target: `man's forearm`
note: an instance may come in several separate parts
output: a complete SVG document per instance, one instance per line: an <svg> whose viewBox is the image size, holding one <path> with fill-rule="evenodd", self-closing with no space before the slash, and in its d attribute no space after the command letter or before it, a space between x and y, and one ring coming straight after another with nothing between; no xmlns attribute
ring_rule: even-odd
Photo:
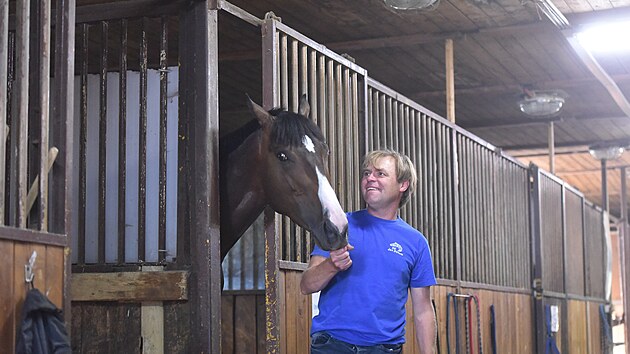
<svg viewBox="0 0 630 354"><path fill-rule="evenodd" d="M417 341L421 354L431 354L436 352L436 323L434 313L431 306L420 313L421 314L415 314L414 319L416 330L415 332Z"/></svg>
<svg viewBox="0 0 630 354"><path fill-rule="evenodd" d="M302 278L300 284L301 292L306 295L322 290L338 272L338 271L328 257L327 259L313 267L309 267L302 275Z"/></svg>

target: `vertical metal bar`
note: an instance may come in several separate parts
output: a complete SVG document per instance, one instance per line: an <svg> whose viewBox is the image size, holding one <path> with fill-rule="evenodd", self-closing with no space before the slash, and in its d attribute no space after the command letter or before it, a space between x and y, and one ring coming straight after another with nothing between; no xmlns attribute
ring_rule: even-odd
<svg viewBox="0 0 630 354"><path fill-rule="evenodd" d="M166 185L167 155L167 109L168 61L168 22L166 17L162 15L161 20L160 47L160 125L159 140L159 188L158 247L158 261L163 262L166 258L166 210L167 202Z"/></svg>
<svg viewBox="0 0 630 354"><path fill-rule="evenodd" d="M40 203L39 212L40 230L44 231L48 231L48 158L49 136L50 80L50 39L51 17L51 5L49 0L41 2L40 26L41 30L40 37L40 50L41 56L39 72L40 80L40 126L40 168L39 177ZM4 86L4 82L0 81L0 85Z"/></svg>
<svg viewBox="0 0 630 354"><path fill-rule="evenodd" d="M334 126L335 118L335 107L334 94L335 90L333 60L326 58L326 73L327 89L326 93L327 101L327 113L326 117L327 125L327 130L323 132L326 136L333 158L329 160L329 164L330 182L334 189L336 185L337 178L336 173L336 166L335 159L337 159L336 152L336 142L334 137L335 125Z"/></svg>
<svg viewBox="0 0 630 354"><path fill-rule="evenodd" d="M280 63L279 61L280 69L280 99L281 97L280 106L286 109L289 109L289 103L288 74L288 39L286 33L279 33L280 39L280 51L279 55Z"/></svg>
<svg viewBox="0 0 630 354"><path fill-rule="evenodd" d="M81 25L81 31L80 35L81 47L80 64L81 68L80 81L80 100L79 155L79 172L78 229L78 264L85 264L86 259L85 256L86 251L85 247L86 243L86 196L87 182L86 178L87 170L87 159L86 155L87 137L87 117L88 113L87 102L88 78L88 64L89 26L85 23Z"/></svg>
<svg viewBox="0 0 630 354"><path fill-rule="evenodd" d="M17 219L17 204L15 201L17 197L17 162L14 153L14 149L17 133L16 119L13 114L12 104L14 95L15 69L15 62L16 36L14 32L10 32L8 38L7 79L6 114L7 112L6 121L7 128L10 132L6 135L7 139L6 146L10 147L6 152L6 160L5 165L9 167L5 187L5 201L3 206L5 209L5 214L3 217L3 223L14 226Z"/></svg>
<svg viewBox="0 0 630 354"><path fill-rule="evenodd" d="M541 235L541 207L540 193L541 189L540 182L540 173L537 166L531 165L529 171L530 212L532 255L532 261L533 277L532 282L534 290L534 304L533 311L536 327L536 352L541 353L545 351L545 326L543 296L542 292L543 266Z"/></svg>
<svg viewBox="0 0 630 354"><path fill-rule="evenodd" d="M318 83L319 83L317 75L317 52L314 50L306 48L308 49L308 92L310 104L310 117L317 125L319 121L319 114L318 107L319 109L318 98Z"/></svg>
<svg viewBox="0 0 630 354"><path fill-rule="evenodd" d="M621 244L619 247L621 251L621 265L622 283L623 305L624 313L630 313L630 242L628 231L627 187L627 180L626 167L620 167L621 188L620 205L621 238L620 236ZM624 329L625 338L630 338L630 326L626 325ZM627 353L630 349L629 347L626 351Z"/></svg>
<svg viewBox="0 0 630 354"><path fill-rule="evenodd" d="M18 149L17 160L17 170L18 174L17 183L18 187L17 210L17 218L16 225L20 228L27 228L27 206L28 180L27 172L28 164L28 109L29 99L28 94L29 90L29 26L30 10L29 1L19 1L16 5L17 24L16 25L16 56L17 96L17 144Z"/></svg>
<svg viewBox="0 0 630 354"><path fill-rule="evenodd" d="M291 59L290 70L290 80L291 80L289 92L291 101L289 106L287 106L287 109L294 112L298 112L299 98L299 61L298 42L295 38L291 38L290 43L290 55Z"/></svg>
<svg viewBox="0 0 630 354"><path fill-rule="evenodd" d="M5 225L5 204L6 162L6 145L8 130L8 126L6 122L8 109L8 63L9 51L8 42L8 22L9 0L0 0L0 104L0 193L0 225Z"/></svg>
<svg viewBox="0 0 630 354"><path fill-rule="evenodd" d="M56 0L55 5L56 12L55 29L55 86L52 91L53 99L53 112L51 122L51 130L50 143L60 149L57 158L60 162L57 168L53 168L50 183L50 200L53 206L49 211L49 231L66 235L66 250L70 249L70 241L73 237L73 204L72 200L73 190L73 161L74 131L73 127L74 115L74 97L75 23L75 0ZM66 255L64 261L63 310L66 323L72 323L71 301L70 290L71 258Z"/></svg>
<svg viewBox="0 0 630 354"><path fill-rule="evenodd" d="M265 213L265 278L266 328L266 351L270 354L278 354L280 349L280 313L278 307L280 281L278 268L279 252L278 248L279 236L275 213L266 208ZM281 55L278 45L278 40L276 24L272 18L264 22L262 27L263 71L263 106L267 109L273 107L279 96L278 88L279 72L283 70L278 66L278 55Z"/></svg>
<svg viewBox="0 0 630 354"><path fill-rule="evenodd" d="M126 248L126 166L126 155L127 99L127 76L128 32L128 19L121 19L119 71L119 130L118 135L119 143L118 166L118 249L117 263L121 264L125 262Z"/></svg>
<svg viewBox="0 0 630 354"><path fill-rule="evenodd" d="M317 98L318 121L317 121L321 131L324 133L326 132L327 107L326 104L327 100L326 99L326 67L325 56L317 53L317 75L318 89Z"/></svg>
<svg viewBox="0 0 630 354"><path fill-rule="evenodd" d="M351 183L352 202L350 207L352 210L356 210L360 208L360 193L358 189L359 179L357 176L360 170L360 153L362 149L359 136L359 132L364 131L365 124L364 126L360 120L359 107L359 89L358 74L353 71L351 79L351 112L352 121L350 127L352 134L352 140L351 145L353 146L352 153L352 168L349 174L349 179Z"/></svg>
<svg viewBox="0 0 630 354"><path fill-rule="evenodd" d="M99 140L98 181L98 263L105 264L105 243L106 237L105 233L106 207L106 170L107 132L107 82L108 60L108 23L105 21L101 21L101 50L100 73L100 88L99 97L100 101L99 120Z"/></svg>
<svg viewBox="0 0 630 354"><path fill-rule="evenodd" d="M146 144L147 124L147 52L147 32L148 22L147 18L142 18L140 50L139 56L140 64L139 106L140 104L139 129L139 137L138 142L139 150L138 163L139 167L138 186L138 261L146 261L146 173L146 164L147 148Z"/></svg>
<svg viewBox="0 0 630 354"><path fill-rule="evenodd" d="M458 133L455 129L451 129L451 170L452 182L450 185L452 206L451 204L452 222L452 237L453 247L449 249L453 251L448 261L451 266L451 271L447 273L447 277L458 281L462 281L462 265L461 238L461 226L460 205L461 201L460 196L460 157L458 152L461 145Z"/></svg>

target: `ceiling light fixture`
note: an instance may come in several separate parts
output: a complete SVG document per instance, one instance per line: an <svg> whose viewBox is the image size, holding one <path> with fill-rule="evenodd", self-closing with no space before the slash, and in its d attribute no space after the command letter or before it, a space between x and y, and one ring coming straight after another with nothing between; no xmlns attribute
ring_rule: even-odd
<svg viewBox="0 0 630 354"><path fill-rule="evenodd" d="M625 148L621 146L601 146L595 145L589 147L589 152L594 159L601 160L614 160L620 157L624 152Z"/></svg>
<svg viewBox="0 0 630 354"><path fill-rule="evenodd" d="M439 5L439 0L384 0L385 4L390 7L397 10L418 10L428 8L434 5L434 3L436 7L438 3Z"/></svg>
<svg viewBox="0 0 630 354"><path fill-rule="evenodd" d="M529 116L536 118L546 118L558 114L564 106L565 99L568 95L563 91L559 90L546 91L524 90L526 94L522 96L522 98L518 103L519 108L521 111Z"/></svg>

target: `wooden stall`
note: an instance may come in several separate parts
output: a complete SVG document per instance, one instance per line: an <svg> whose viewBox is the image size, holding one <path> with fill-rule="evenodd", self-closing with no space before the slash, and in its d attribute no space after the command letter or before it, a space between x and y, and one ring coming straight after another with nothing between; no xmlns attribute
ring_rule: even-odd
<svg viewBox="0 0 630 354"><path fill-rule="evenodd" d="M0 30L0 97L9 96L0 113L9 128L0 123L0 137L7 136L9 150L0 150L0 216L0 251L11 255L0 260L1 295L12 300L1 304L7 319L0 324L0 351L11 352L25 287L21 272L33 250L37 250L35 286L48 290L52 301L62 308L72 328L72 347L74 352L265 353L307 353L314 298L300 294L299 282L312 248L310 234L268 209L250 231L249 249L240 248L225 261L225 292L221 293L218 170L219 136L247 121L245 93L268 109L279 106L296 111L301 94L309 97L312 117L326 136L330 149L329 168L331 181L345 211L362 208L358 186L361 157L374 148L394 148L410 156L420 172L418 192L401 211L401 217L425 234L432 250L438 284L432 291L437 318L440 350L478 346L489 353L495 345L500 352L537 353L550 335L562 349L598 353L607 330L601 305L606 304L606 215L564 182L535 168L524 166L486 142L369 77L368 72L348 56L338 54L284 24L271 13L261 20L224 1L151 1L77 6L74 1L56 1L54 75L45 71L46 61L28 60L25 13L35 2L21 1L13 22L8 21L6 2L0 1L0 22L13 24ZM558 306L560 329L548 335L545 314L546 305ZM409 304L405 353L417 353ZM26 209L27 187L34 184L42 190L31 213ZM58 148L57 160L47 172L49 147ZM34 6L43 19L50 1ZM48 121L47 87L51 88L52 113ZM25 98L38 96L37 106Z"/></svg>
<svg viewBox="0 0 630 354"><path fill-rule="evenodd" d="M31 9L30 1L16 1L9 12L9 1L0 2L0 252L0 353L12 353L15 349L17 336L22 319L22 308L28 292L37 289L62 311L67 322L71 319L69 288L70 284L70 247L72 215L69 214L73 142L69 132L73 129L71 96L73 63L70 59L74 42L72 27L74 20L74 1L57 1L53 12L50 0L38 1Z"/></svg>

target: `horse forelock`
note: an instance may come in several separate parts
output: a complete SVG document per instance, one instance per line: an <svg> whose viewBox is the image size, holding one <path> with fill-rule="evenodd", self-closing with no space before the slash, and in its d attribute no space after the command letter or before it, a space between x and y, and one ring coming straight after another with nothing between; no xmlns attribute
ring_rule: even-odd
<svg viewBox="0 0 630 354"><path fill-rule="evenodd" d="M294 147L302 145L304 136L308 136L312 139L315 139L325 143L325 138L315 123L311 120L301 115L290 112L273 110L269 112L276 117L271 129L271 144L276 145Z"/></svg>

